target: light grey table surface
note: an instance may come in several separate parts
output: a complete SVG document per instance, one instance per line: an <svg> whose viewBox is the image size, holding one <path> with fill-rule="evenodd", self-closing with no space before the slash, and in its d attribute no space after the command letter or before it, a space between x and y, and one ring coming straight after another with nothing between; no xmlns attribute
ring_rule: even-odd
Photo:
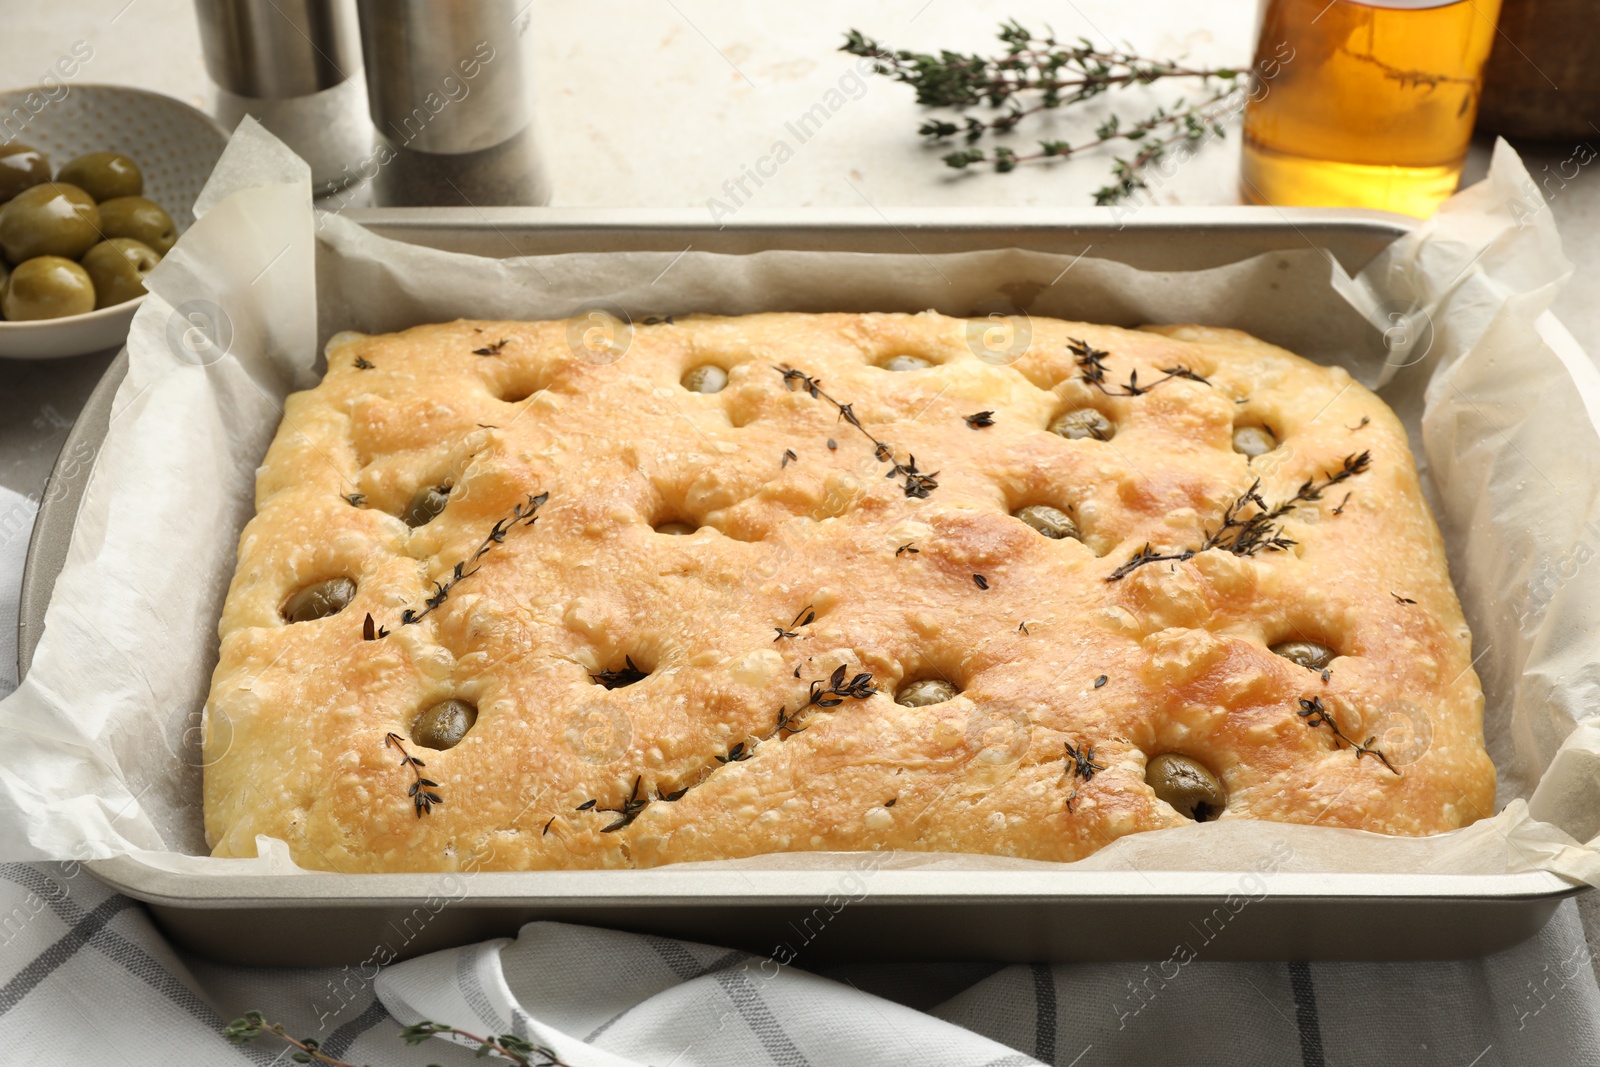
<svg viewBox="0 0 1600 1067"><path fill-rule="evenodd" d="M853 59L836 51L845 29L855 27L895 48L989 50L994 25L1008 14L1040 28L1048 21L1059 35L1134 41L1141 48L1218 64L1247 63L1255 0L1218 0L1199 9L1178 0L1087 0L1063 5L1030 0L995 7L931 0L862 4L853 0L815 0L803 5L736 4L730 0L532 0L523 41L533 68L536 123L558 206L703 207L771 147L788 123L844 83L846 103L748 201L758 207L1067 206L1090 204L1089 192L1105 181L1105 161L1093 157L1009 174L957 173L942 167L914 133L920 118L908 88L874 78L857 91L848 79ZM0 0L0 88L32 83L79 40L94 49L81 77L87 81L136 85L208 108L212 99L190 0L75 0L69 5ZM68 428L114 352L39 363L0 360L0 484L33 497L40 493ZM1600 179L1589 165L1570 178L1576 143L1516 144L1555 217L1576 273L1553 309L1592 356L1600 350L1600 241ZM1237 136L1209 147L1158 190L1157 205L1237 204ZM1589 893L1579 900L1592 948L1600 947L1600 907ZM1483 176L1492 141L1483 137L1473 146L1464 182Z"/></svg>

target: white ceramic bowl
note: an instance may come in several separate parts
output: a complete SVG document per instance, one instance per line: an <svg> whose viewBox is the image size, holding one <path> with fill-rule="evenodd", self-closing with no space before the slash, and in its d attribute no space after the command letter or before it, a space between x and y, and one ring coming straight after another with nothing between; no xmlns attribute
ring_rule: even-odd
<svg viewBox="0 0 1600 1067"><path fill-rule="evenodd" d="M161 205L173 219L180 234L193 222L192 206L225 147L228 134L206 114L174 98L134 88L66 83L53 91L53 101L39 87L0 91L0 143L22 141L46 153L54 170L78 155L99 150L117 151L136 161L144 176L144 196ZM59 319L0 323L0 358L29 359L61 358L117 347L125 340L141 298L88 313Z"/></svg>

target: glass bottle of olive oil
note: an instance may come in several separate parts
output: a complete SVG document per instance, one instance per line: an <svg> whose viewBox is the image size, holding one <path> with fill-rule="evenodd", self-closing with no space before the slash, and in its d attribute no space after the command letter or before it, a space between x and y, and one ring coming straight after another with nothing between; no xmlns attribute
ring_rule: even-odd
<svg viewBox="0 0 1600 1067"><path fill-rule="evenodd" d="M1262 73L1245 112L1241 191L1248 202L1286 205L1371 207L1426 217L1456 189L1476 114L1481 73L1495 36L1500 0L1263 0L1254 67Z"/></svg>

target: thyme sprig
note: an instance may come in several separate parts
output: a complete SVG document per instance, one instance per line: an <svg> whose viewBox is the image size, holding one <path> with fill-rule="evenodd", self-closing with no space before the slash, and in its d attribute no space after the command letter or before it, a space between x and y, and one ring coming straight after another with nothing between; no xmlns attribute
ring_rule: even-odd
<svg viewBox="0 0 1600 1067"><path fill-rule="evenodd" d="M623 668L603 670L597 673L591 673L591 679L609 690L628 686L645 678L648 672L642 671L633 663L630 656L625 656Z"/></svg>
<svg viewBox="0 0 1600 1067"><path fill-rule="evenodd" d="M616 814L620 817L602 829L601 833L611 833L630 825L651 801L648 797L641 796L642 775L638 775L629 796L623 801L620 807L601 807L596 800L590 800L578 806L576 810L585 811L591 810Z"/></svg>
<svg viewBox="0 0 1600 1067"><path fill-rule="evenodd" d="M416 1046L434 1036L455 1036L477 1046L476 1054L480 1057L497 1054L522 1067L570 1067L549 1048L536 1045L513 1034L482 1036L444 1024L425 1020L402 1028L398 1035L407 1046ZM292 1062L306 1064L315 1063L335 1067L356 1067L351 1063L325 1053L315 1038L294 1038L281 1023L268 1021L260 1010L251 1010L228 1024L222 1029L222 1036L233 1045L248 1045L266 1033L276 1036L297 1050L288 1057Z"/></svg>
<svg viewBox="0 0 1600 1067"><path fill-rule="evenodd" d="M1080 369L1080 379L1100 390L1104 395L1133 397L1143 395L1169 380L1181 378L1210 386L1209 380L1181 364L1168 368L1160 368L1164 376L1143 386L1138 385L1136 368L1130 371L1128 382L1117 387L1119 391L1113 391L1106 383L1107 368L1103 360L1110 355L1109 351L1097 349L1085 341L1068 337L1068 350L1074 355L1076 364Z"/></svg>
<svg viewBox="0 0 1600 1067"><path fill-rule="evenodd" d="M1268 508L1259 493L1260 479L1256 479L1247 491L1230 504L1224 515L1222 526L1207 538L1204 548L1221 548L1239 555L1252 555L1263 549L1282 550L1296 543L1282 536L1279 519L1302 504L1320 501L1326 490L1370 469L1371 461L1370 450L1344 457L1339 470L1319 480L1310 477L1298 488L1294 496L1272 508ZM1248 505L1259 507L1259 512L1249 516L1242 515Z"/></svg>
<svg viewBox="0 0 1600 1067"><path fill-rule="evenodd" d="M339 1067L356 1067L349 1062L332 1057L321 1051L320 1044L315 1038L294 1038L281 1023L267 1021L261 1011L251 1010L223 1027L222 1036L231 1044L243 1046L252 1042L264 1034L272 1034L298 1050L290 1055L290 1059L297 1063L317 1063Z"/></svg>
<svg viewBox="0 0 1600 1067"><path fill-rule="evenodd" d="M1068 771L1074 776L1086 782L1092 779L1095 773L1107 769L1095 761L1093 745L1085 745L1079 748L1068 742L1064 742L1065 753L1070 763Z"/></svg>
<svg viewBox="0 0 1600 1067"><path fill-rule="evenodd" d="M444 1024L427 1021L422 1021L403 1028L399 1036L409 1046L415 1046L434 1036L454 1036L477 1045L476 1056L481 1058L493 1054L504 1056L520 1067L570 1067L550 1048L533 1044L525 1039L512 1034L481 1036Z"/></svg>
<svg viewBox="0 0 1600 1067"><path fill-rule="evenodd" d="M918 470L914 456L909 455L904 463L896 459L892 447L879 439L866 429L849 404L841 403L821 389L821 382L802 371L781 364L778 368L791 392L798 385L813 398L824 400L838 409L840 417L866 436L874 444L874 454L878 461L892 463L886 478L904 477L903 489L907 498L927 498L938 485L936 478L937 472L925 472Z"/></svg>
<svg viewBox="0 0 1600 1067"><path fill-rule="evenodd" d="M548 492L535 495L530 494L525 501L516 505L511 515L497 521L490 532L469 559L456 563L449 578L444 582L434 581L434 591L425 601L425 608L420 611L410 608L403 610L400 621L404 625L415 624L445 603L451 590L461 581L477 573L481 565L479 561L497 545L503 544L508 533L517 526L531 526L536 522L538 509L548 501Z"/></svg>
<svg viewBox="0 0 1600 1067"><path fill-rule="evenodd" d="M1096 204L1113 204L1145 185L1144 171L1178 145L1196 145L1210 135L1225 136L1223 123L1242 106L1246 72L1234 68L1189 66L1175 61L1148 58L1128 50L1098 47L1088 40L1060 41L1050 31L1040 37L1014 20L1005 21L997 35L1005 50L996 57L942 50L938 55L889 49L856 30L849 30L840 50L872 60L874 72L913 87L919 105L955 109L957 121L935 117L924 122L917 132L931 143L947 143L958 136L967 146L942 156L945 165L959 169L990 162L998 173L1010 172L1021 164L1064 159L1117 141L1139 146L1132 158L1114 158L1113 183L1094 192ZM1038 151L1022 152L997 143L990 151L975 146L987 136L1010 134L1031 115L1075 106L1113 90L1174 78L1199 81L1206 92L1194 104L1183 99L1130 122L1113 113L1096 127L1092 138L1074 143L1058 139L1037 141ZM965 109L982 107L1001 113L984 118Z"/></svg>
<svg viewBox="0 0 1600 1067"><path fill-rule="evenodd" d="M759 740L766 740L783 733L793 734L803 731L806 727L796 725L812 707L831 708L839 706L846 698L865 699L878 692L870 672L860 672L847 679L848 671L846 665L839 665L827 680L816 679L809 682L807 699L790 714L786 704L778 710L775 730Z"/></svg>
<svg viewBox="0 0 1600 1067"><path fill-rule="evenodd" d="M385 734L385 747L392 747L398 750L402 756L400 767L410 766L416 779L409 788L407 795L412 801L418 818L431 813L433 805L442 803L442 797L431 790L439 788L437 783L422 776L422 770L426 765L423 761L413 756L405 749L401 737L392 731Z"/></svg>
<svg viewBox="0 0 1600 1067"><path fill-rule="evenodd" d="M870 672L861 672L846 680L847 670L846 665L840 665L831 675L826 684L821 680L812 680L809 685L809 697L799 710L814 707L831 708L841 705L846 698L865 699L875 694L877 690Z"/></svg>
<svg viewBox="0 0 1600 1067"><path fill-rule="evenodd" d="M473 355L486 356L500 355L508 341L506 338L502 338L488 345L473 350Z"/></svg>
<svg viewBox="0 0 1600 1067"><path fill-rule="evenodd" d="M1253 556L1262 551L1283 551L1298 543L1284 534L1281 519L1299 505L1320 500L1329 488L1370 469L1371 452L1366 451L1345 457L1339 470L1319 479L1307 479L1291 498L1273 506L1268 505L1260 492L1261 479L1255 479L1250 487L1228 504L1218 530L1209 533L1199 548L1163 553L1155 552L1147 542L1134 557L1115 568L1107 577L1107 581L1117 581L1144 565L1164 561L1186 561L1204 551L1219 549L1240 556Z"/></svg>
<svg viewBox="0 0 1600 1067"><path fill-rule="evenodd" d="M808 604L798 613L787 627L774 627L777 632L774 642L787 638L795 638L799 636L795 628L808 625L815 621L816 614L812 606Z"/></svg>
<svg viewBox="0 0 1600 1067"><path fill-rule="evenodd" d="M1316 728L1325 725L1330 728L1336 740L1336 747L1342 742L1349 745L1354 751L1358 760L1368 755L1372 755L1398 777L1401 773L1382 752L1373 746L1376 735L1367 738L1365 742L1358 742L1343 733L1338 723L1324 706L1320 697L1308 699L1300 698L1298 702L1300 707L1297 713L1306 723L1307 727Z"/></svg>
<svg viewBox="0 0 1600 1067"><path fill-rule="evenodd" d="M1068 742L1064 742L1067 765L1064 773L1068 776L1086 783L1092 779L1096 772L1107 769L1094 760L1094 749L1092 745L1085 745L1079 748ZM1067 798L1065 806L1068 813L1074 812L1074 805L1079 794L1079 787L1075 785L1071 793Z"/></svg>
<svg viewBox="0 0 1600 1067"><path fill-rule="evenodd" d="M671 802L679 799L721 767L750 759L759 744L785 733L794 734L807 728L799 723L810 709L838 707L847 699L865 699L878 692L870 672L860 672L848 678L848 667L841 665L825 680L819 679L809 682L807 699L791 714L786 704L779 709L776 723L769 733L747 738L733 745L726 753L714 755L712 762L705 766L697 779L669 793L657 788L655 800ZM638 775L629 796L620 807L601 807L597 799L589 799L576 807L576 811L597 811L617 814L619 818L603 829L603 833L615 832L631 824L653 800L642 793L642 775Z"/></svg>

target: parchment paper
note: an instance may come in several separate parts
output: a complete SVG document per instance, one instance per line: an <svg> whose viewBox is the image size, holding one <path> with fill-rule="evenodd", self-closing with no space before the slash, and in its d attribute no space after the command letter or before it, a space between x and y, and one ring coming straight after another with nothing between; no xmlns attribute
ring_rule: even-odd
<svg viewBox="0 0 1600 1067"><path fill-rule="evenodd" d="M1512 150L1498 144L1488 179L1454 197L1432 220L1351 279L1318 248L1274 253L1206 272L1148 273L1099 259L1014 250L923 256L780 252L733 257L703 253L589 253L493 261L384 241L342 217L313 214L307 167L251 120L240 125L196 209L198 220L154 274L129 339L129 363L31 669L19 690L0 704L0 859L90 859L130 853L170 871L294 873L284 845L262 838L259 859L214 860L205 855L200 808L201 714L216 656L216 627L240 529L252 513L254 471L279 424L284 396L319 380L321 344L337 330L387 331L456 317L559 318L599 304L630 315L773 310L939 310L956 315L1045 315L1119 324L1194 322L1239 327L1324 362L1340 364L1380 391L1405 421L1447 543L1487 694L1486 735L1501 776L1499 813L1461 831L1422 840L1234 819L1126 837L1073 867L1246 870L1270 858L1279 870L1487 873L1541 868L1600 885L1600 566L1600 373L1544 311L1570 273L1544 202ZM902 855L895 864L978 870L1036 864L987 857ZM743 861L756 866L815 867L847 862L841 855L803 853ZM1273 290L1318 294L1290 302Z"/></svg>

